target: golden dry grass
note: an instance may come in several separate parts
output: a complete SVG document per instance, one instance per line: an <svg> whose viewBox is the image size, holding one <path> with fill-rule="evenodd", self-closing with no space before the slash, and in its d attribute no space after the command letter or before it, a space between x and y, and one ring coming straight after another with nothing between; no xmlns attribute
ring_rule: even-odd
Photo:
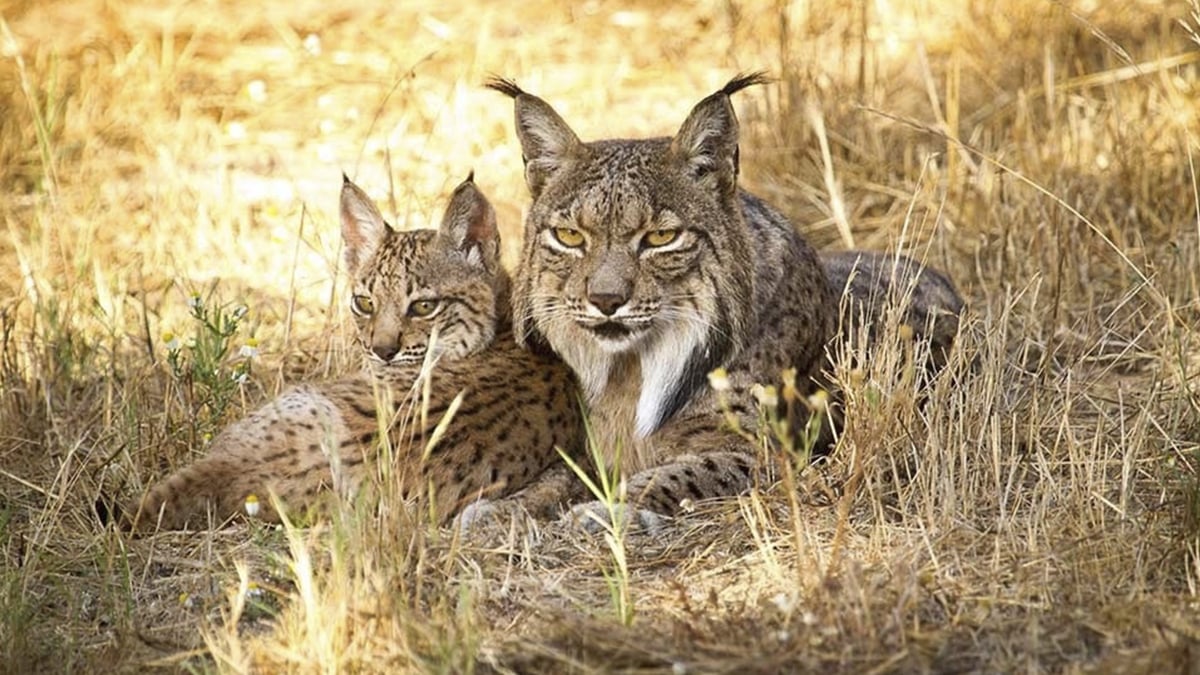
<svg viewBox="0 0 1200 675"><path fill-rule="evenodd" d="M668 10L647 2L524 3L520 6L360 2L169 3L76 1L0 4L0 261L0 663L11 672L177 669L278 671L591 672L1192 672L1198 667L1200 554L1198 335L1200 316L1200 225L1194 163L1198 137L1196 6L1158 0L1113 3L1040 1L704 2ZM972 305L955 365L918 408L897 349L843 379L849 387L849 427L836 455L798 476L798 485L699 508L654 541L631 534L625 546L632 625L620 621L603 574L615 569L610 548L555 523L517 523L464 541L400 510L345 507L328 522L283 532L254 527L130 539L100 525L91 507L101 493L128 496L194 456L206 432L296 380L352 368L337 282L336 194L345 169L403 224L427 223L450 188L471 169L498 207L513 263L525 194L508 101L478 86L491 72L512 77L552 102L585 138L672 134L690 106L740 69L772 71L778 84L739 96L746 183L785 210L819 247L902 248L950 272ZM164 366L163 332L188 332L186 296L195 289L251 308L247 326L264 351L233 409L215 417Z"/></svg>

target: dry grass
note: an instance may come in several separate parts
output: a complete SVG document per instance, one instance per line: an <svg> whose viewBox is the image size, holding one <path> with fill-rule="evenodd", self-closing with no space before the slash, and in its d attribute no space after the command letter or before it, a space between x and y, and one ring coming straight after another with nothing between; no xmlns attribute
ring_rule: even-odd
<svg viewBox="0 0 1200 675"><path fill-rule="evenodd" d="M0 640L3 668L16 672L172 669L292 671L703 672L1189 672L1198 668L1200 373L1200 224L1196 184L1198 65L1195 6L1158 0L1109 3L1044 1L702 2L684 11L642 2L525 3L518 9L472 3L269 2L265 3L17 2L0 5L0 261ZM554 523L523 523L463 541L400 510L350 504L329 523L281 532L246 526L210 533L129 539L98 524L91 507L101 493L132 494L192 456L207 432L295 380L345 370L358 358L345 342L337 282L336 192L345 169L407 224L429 221L448 189L473 168L504 220L511 263L525 197L508 101L478 87L488 73L506 74L550 100L584 136L671 134L691 104L740 69L770 69L780 83L741 97L747 183L788 212L817 245L905 249L951 272L972 305L957 362L920 408L903 372L903 348L842 377L850 389L850 424L837 454L800 475L795 492L777 488L691 513L654 541L632 534L626 544L632 626L620 622L605 575L615 569L609 547ZM166 369L161 333L189 331L185 297L194 289L252 310L239 340L253 333L264 351L233 409L220 415Z"/></svg>

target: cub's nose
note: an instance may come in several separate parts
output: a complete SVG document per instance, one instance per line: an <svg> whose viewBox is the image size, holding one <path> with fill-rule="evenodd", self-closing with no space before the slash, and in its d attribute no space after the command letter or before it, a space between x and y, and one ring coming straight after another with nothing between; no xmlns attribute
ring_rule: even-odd
<svg viewBox="0 0 1200 675"><path fill-rule="evenodd" d="M382 360L386 362L390 361L396 354L399 350L398 345L373 345L371 351Z"/></svg>
<svg viewBox="0 0 1200 675"><path fill-rule="evenodd" d="M609 293L595 293L587 295L590 303L606 316L611 316L626 303L627 298L619 294Z"/></svg>

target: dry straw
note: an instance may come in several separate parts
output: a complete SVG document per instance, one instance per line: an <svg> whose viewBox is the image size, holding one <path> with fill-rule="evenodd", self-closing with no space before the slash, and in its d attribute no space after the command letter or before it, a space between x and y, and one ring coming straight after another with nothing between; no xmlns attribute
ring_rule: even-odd
<svg viewBox="0 0 1200 675"><path fill-rule="evenodd" d="M235 4L14 2L0 11L0 315L0 627L5 670L136 671L153 665L238 672L916 672L1194 669L1200 548L1198 344L1200 302L1200 202L1197 198L1197 9L1175 2L941 2L715 2L662 10L643 3L397 4L316 1ZM837 453L786 481L724 503L698 503L655 538L626 533L619 567L606 543L558 523L513 522L471 538L434 527L379 488L321 518L277 531L250 526L131 539L99 524L93 510L99 496L130 496L202 451L205 435L295 381L352 369L359 357L345 339L334 208L343 169L385 202L399 226L429 222L445 193L471 168L499 210L509 264L515 262L526 195L508 106L478 84L495 72L555 101L585 138L672 134L691 105L740 70L761 68L778 75L778 83L740 98L744 183L786 210L817 245L899 249L948 271L971 301L956 357L922 400L905 371L915 345L889 330L895 348L857 369L835 373L848 391L848 424ZM243 325L258 341L254 371L224 415L205 404L203 384L172 377L160 335L187 335L190 291L224 307L249 306ZM627 601L615 613L610 595L614 568Z"/></svg>

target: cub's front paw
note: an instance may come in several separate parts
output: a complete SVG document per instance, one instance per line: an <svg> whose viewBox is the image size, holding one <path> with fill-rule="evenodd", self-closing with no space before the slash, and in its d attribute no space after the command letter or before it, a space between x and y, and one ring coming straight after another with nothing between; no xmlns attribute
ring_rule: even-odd
<svg viewBox="0 0 1200 675"><path fill-rule="evenodd" d="M614 504L611 509L602 501L591 501L574 506L565 517L589 534L596 534L612 529L615 520L618 528L626 532L635 532L655 535L661 532L670 521L669 517L647 509L618 504Z"/></svg>

